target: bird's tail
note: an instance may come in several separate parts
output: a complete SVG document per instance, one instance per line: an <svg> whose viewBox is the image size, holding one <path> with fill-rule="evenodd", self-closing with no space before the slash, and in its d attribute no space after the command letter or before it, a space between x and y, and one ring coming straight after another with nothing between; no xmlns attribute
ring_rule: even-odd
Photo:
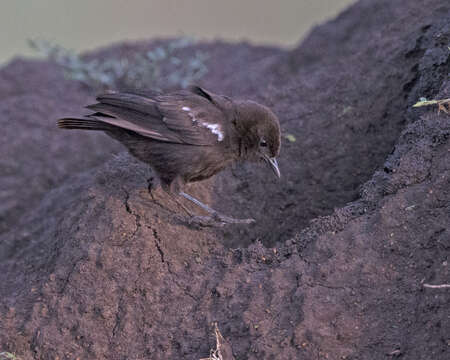
<svg viewBox="0 0 450 360"><path fill-rule="evenodd" d="M107 130L111 130L115 127L100 120L84 117L86 118L67 118L59 119L57 122L58 127L64 129L71 129L92 130L99 130L103 131Z"/></svg>

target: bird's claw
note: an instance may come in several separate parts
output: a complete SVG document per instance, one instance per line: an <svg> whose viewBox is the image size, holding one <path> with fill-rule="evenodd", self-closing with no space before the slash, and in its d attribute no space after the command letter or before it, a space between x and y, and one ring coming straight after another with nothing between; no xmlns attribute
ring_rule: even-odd
<svg viewBox="0 0 450 360"><path fill-rule="evenodd" d="M250 224L255 222L255 220L251 218L249 219L237 219L221 214L217 212L215 212L212 214L212 218L213 218L216 220L225 224Z"/></svg>
<svg viewBox="0 0 450 360"><path fill-rule="evenodd" d="M189 223L193 225L208 227L222 227L228 224L250 224L256 221L253 219L237 219L220 214L220 213L215 212L208 216L193 216L189 219Z"/></svg>

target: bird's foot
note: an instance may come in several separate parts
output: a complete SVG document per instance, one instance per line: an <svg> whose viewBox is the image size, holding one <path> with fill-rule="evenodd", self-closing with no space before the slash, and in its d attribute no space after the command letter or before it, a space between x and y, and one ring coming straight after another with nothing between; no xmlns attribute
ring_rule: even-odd
<svg viewBox="0 0 450 360"><path fill-rule="evenodd" d="M207 227L222 227L228 224L250 224L255 222L255 220L250 218L251 219L237 219L221 214L217 212L213 212L210 216L194 216L190 217L189 222L190 224Z"/></svg>
<svg viewBox="0 0 450 360"><path fill-rule="evenodd" d="M255 222L255 219L250 218L248 219L238 219L234 218L221 214L216 211L210 216L214 219L220 222L227 224L250 224Z"/></svg>
<svg viewBox="0 0 450 360"><path fill-rule="evenodd" d="M191 216L189 223L201 226L223 226L227 224L250 224L256 221L253 219L237 219L221 214L200 201L192 196L181 191L179 194L180 195L197 205L210 214L209 216Z"/></svg>

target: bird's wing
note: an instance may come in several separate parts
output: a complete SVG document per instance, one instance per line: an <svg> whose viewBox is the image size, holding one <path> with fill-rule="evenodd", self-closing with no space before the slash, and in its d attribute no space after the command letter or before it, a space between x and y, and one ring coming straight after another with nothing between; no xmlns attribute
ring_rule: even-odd
<svg viewBox="0 0 450 360"><path fill-rule="evenodd" d="M88 116L102 122L135 132L143 136L162 141L184 144L199 145L213 145L225 138L224 127L226 119L222 111L212 102L207 98L191 93L183 92L176 94L152 97L126 93L108 93L97 97L98 103L86 107L96 112Z"/></svg>

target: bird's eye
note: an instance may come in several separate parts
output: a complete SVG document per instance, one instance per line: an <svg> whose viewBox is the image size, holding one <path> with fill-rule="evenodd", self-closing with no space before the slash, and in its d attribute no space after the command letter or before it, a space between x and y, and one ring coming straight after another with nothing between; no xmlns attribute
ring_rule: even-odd
<svg viewBox="0 0 450 360"><path fill-rule="evenodd" d="M267 145L266 141L262 139L260 142L260 146L262 147L266 147Z"/></svg>

